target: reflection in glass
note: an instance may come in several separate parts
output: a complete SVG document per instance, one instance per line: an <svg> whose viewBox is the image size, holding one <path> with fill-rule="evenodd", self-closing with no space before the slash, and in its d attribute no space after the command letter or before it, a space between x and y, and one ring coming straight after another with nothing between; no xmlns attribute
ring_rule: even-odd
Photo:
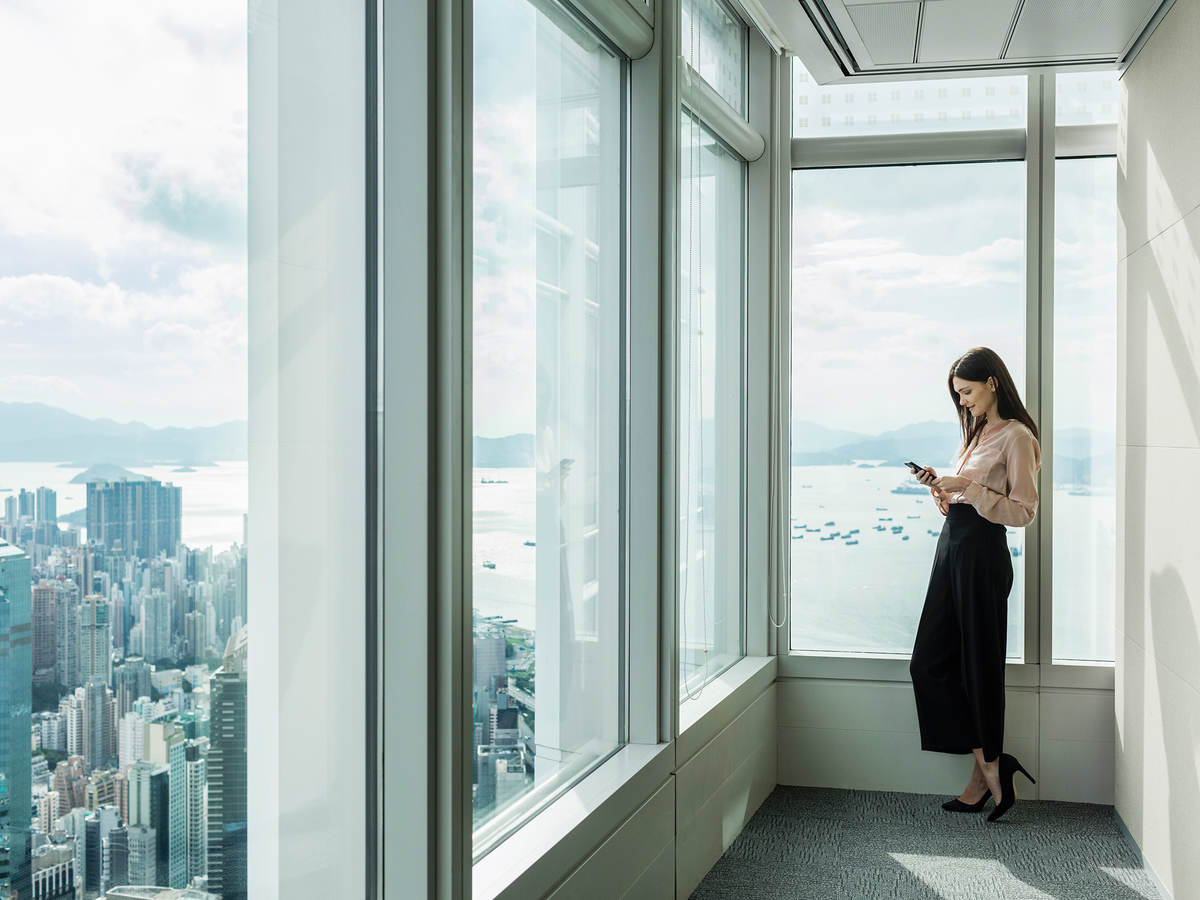
<svg viewBox="0 0 1200 900"><path fill-rule="evenodd" d="M742 310L744 301L746 165L725 148L696 118L681 114L680 257L681 267L678 356L678 578L681 699L686 699L742 654L742 365Z"/></svg>
<svg viewBox="0 0 1200 900"><path fill-rule="evenodd" d="M738 17L720 0L684 0L681 4L681 48L685 61L741 115L747 115L747 30Z"/></svg>
<svg viewBox="0 0 1200 900"><path fill-rule="evenodd" d="M1056 75L1055 91L1056 103L1056 125L1069 125L1116 123L1118 109L1117 72L1060 73Z"/></svg>
<svg viewBox="0 0 1200 900"><path fill-rule="evenodd" d="M962 442L946 382L950 362L971 346L988 345L1002 356L1020 388L1025 377L1024 166L1015 162L796 171L793 176L791 503L791 649L801 651L910 654L943 517L902 463L910 459L946 474ZM1010 659L1023 653L1024 529L1007 529L1015 581L1009 598L1007 652Z"/></svg>
<svg viewBox="0 0 1200 900"><path fill-rule="evenodd" d="M578 23L559 10L518 0L476 0L474 30L473 294L472 385L474 408L472 603L474 609L472 787L476 854L618 745L619 582L621 234L621 63Z"/></svg>
<svg viewBox="0 0 1200 900"><path fill-rule="evenodd" d="M897 133L920 133L1009 128L1024 128L1026 124L1026 77L1022 75L980 77L900 82L879 82L849 85L818 85L799 60L793 59L793 136L797 138Z"/></svg>
<svg viewBox="0 0 1200 900"><path fill-rule="evenodd" d="M1053 659L1057 660L1113 662L1114 656L1116 382L1116 158L1058 160L1055 181L1055 254L1053 388L1054 393L1053 544Z"/></svg>

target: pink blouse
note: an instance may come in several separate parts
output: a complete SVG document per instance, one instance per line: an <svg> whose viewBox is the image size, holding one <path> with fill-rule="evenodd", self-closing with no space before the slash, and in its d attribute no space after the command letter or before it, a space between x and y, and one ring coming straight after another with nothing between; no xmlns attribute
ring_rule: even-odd
<svg viewBox="0 0 1200 900"><path fill-rule="evenodd" d="M957 473L971 482L964 490L947 494L951 503L969 503L988 521L1009 526L1024 527L1034 520L1039 500L1036 479L1040 466L1040 445L1030 430L1018 420L1008 419L989 429L982 440L978 439L961 462Z"/></svg>

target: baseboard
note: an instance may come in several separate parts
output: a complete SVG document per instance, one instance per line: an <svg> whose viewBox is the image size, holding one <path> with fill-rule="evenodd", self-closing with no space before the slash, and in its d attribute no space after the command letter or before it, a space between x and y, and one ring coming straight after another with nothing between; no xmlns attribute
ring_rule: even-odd
<svg viewBox="0 0 1200 900"><path fill-rule="evenodd" d="M1148 875L1164 900L1174 900L1174 897L1145 858L1141 848L1130 832L1114 805L1114 813L1119 830L1123 839L1137 858L1139 864Z"/></svg>

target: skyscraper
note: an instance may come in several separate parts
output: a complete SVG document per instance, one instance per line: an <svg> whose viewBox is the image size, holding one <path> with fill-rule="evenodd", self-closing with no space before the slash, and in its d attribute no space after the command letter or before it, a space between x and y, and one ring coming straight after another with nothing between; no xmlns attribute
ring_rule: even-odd
<svg viewBox="0 0 1200 900"><path fill-rule="evenodd" d="M226 900L247 900L247 756L246 679L247 627L243 628L229 640L221 666L210 679L211 715L211 743L208 758L208 857L209 889Z"/></svg>
<svg viewBox="0 0 1200 900"><path fill-rule="evenodd" d="M207 739L182 741L170 747L170 854L169 878L171 887L184 888L194 877L205 875L207 870L207 832L204 797L206 766Z"/></svg>
<svg viewBox="0 0 1200 900"><path fill-rule="evenodd" d="M41 523L57 523L56 500L56 492L48 487L38 487L36 491L36 522Z"/></svg>
<svg viewBox="0 0 1200 900"><path fill-rule="evenodd" d="M55 582L42 579L37 585L32 587L32 681L36 684L55 682L56 674L57 647L56 626L57 600L57 587Z"/></svg>
<svg viewBox="0 0 1200 900"><path fill-rule="evenodd" d="M34 493L23 488L19 490L17 497L18 518L34 518L36 509Z"/></svg>
<svg viewBox="0 0 1200 900"><path fill-rule="evenodd" d="M157 661L171 654L171 608L168 596L163 590L153 589L144 595L141 610L141 621L144 658L150 661Z"/></svg>
<svg viewBox="0 0 1200 900"><path fill-rule="evenodd" d="M31 685L32 677L31 570L29 558L16 547L0 541L0 772L5 775L7 810L0 828L0 842L8 847L8 884L0 884L0 892L7 890L21 900L31 898L31 865L30 842L31 812Z"/></svg>
<svg viewBox="0 0 1200 900"><path fill-rule="evenodd" d="M188 648L188 655L193 659L198 660L205 659L207 646L206 634L207 630L204 613L197 611L184 614L184 633Z"/></svg>
<svg viewBox="0 0 1200 900"><path fill-rule="evenodd" d="M84 597L78 609L80 661L79 679L86 683L95 677L107 684L111 681L111 628L110 607L106 598L97 594L89 594Z"/></svg>
<svg viewBox="0 0 1200 900"><path fill-rule="evenodd" d="M79 589L74 580L63 580L56 583L56 601L55 623L56 645L56 680L70 690L79 684L79 641L77 609L78 605Z"/></svg>
<svg viewBox="0 0 1200 900"><path fill-rule="evenodd" d="M154 558L161 552L173 555L181 536L181 488L147 478L139 480L122 479L114 482L92 481L87 484L87 537L109 549L118 547L126 553L148 559Z"/></svg>
<svg viewBox="0 0 1200 900"><path fill-rule="evenodd" d="M143 696L149 697L151 692L150 665L141 657L128 657L120 664L114 667L113 671L116 699L116 713L119 719L132 709L134 701Z"/></svg>
<svg viewBox="0 0 1200 900"><path fill-rule="evenodd" d="M108 765L115 755L115 730L113 718L113 696L106 683L95 677L76 691L76 696L81 699L83 708L83 742L82 753L88 773L95 769Z"/></svg>
<svg viewBox="0 0 1200 900"><path fill-rule="evenodd" d="M169 769L164 765L141 761L129 769L129 826L148 828L153 835L154 848L151 858L154 863L153 873L144 881L134 883L167 885L169 880L170 843L169 838L169 808L170 798ZM131 837L131 858L134 853L134 841ZM131 859L131 867L137 867Z"/></svg>

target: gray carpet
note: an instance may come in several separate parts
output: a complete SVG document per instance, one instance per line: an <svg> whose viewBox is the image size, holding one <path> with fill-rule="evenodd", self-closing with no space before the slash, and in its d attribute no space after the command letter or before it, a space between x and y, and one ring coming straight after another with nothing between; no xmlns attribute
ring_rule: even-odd
<svg viewBox="0 0 1200 900"><path fill-rule="evenodd" d="M1019 799L1000 822L986 823L987 810L977 814L952 813L940 809L947 796L816 788L777 787L692 895L693 900L720 898L755 900L850 898L857 900L957 900L963 898L1030 900L1160 899L1160 895L1123 838L1112 806Z"/></svg>

